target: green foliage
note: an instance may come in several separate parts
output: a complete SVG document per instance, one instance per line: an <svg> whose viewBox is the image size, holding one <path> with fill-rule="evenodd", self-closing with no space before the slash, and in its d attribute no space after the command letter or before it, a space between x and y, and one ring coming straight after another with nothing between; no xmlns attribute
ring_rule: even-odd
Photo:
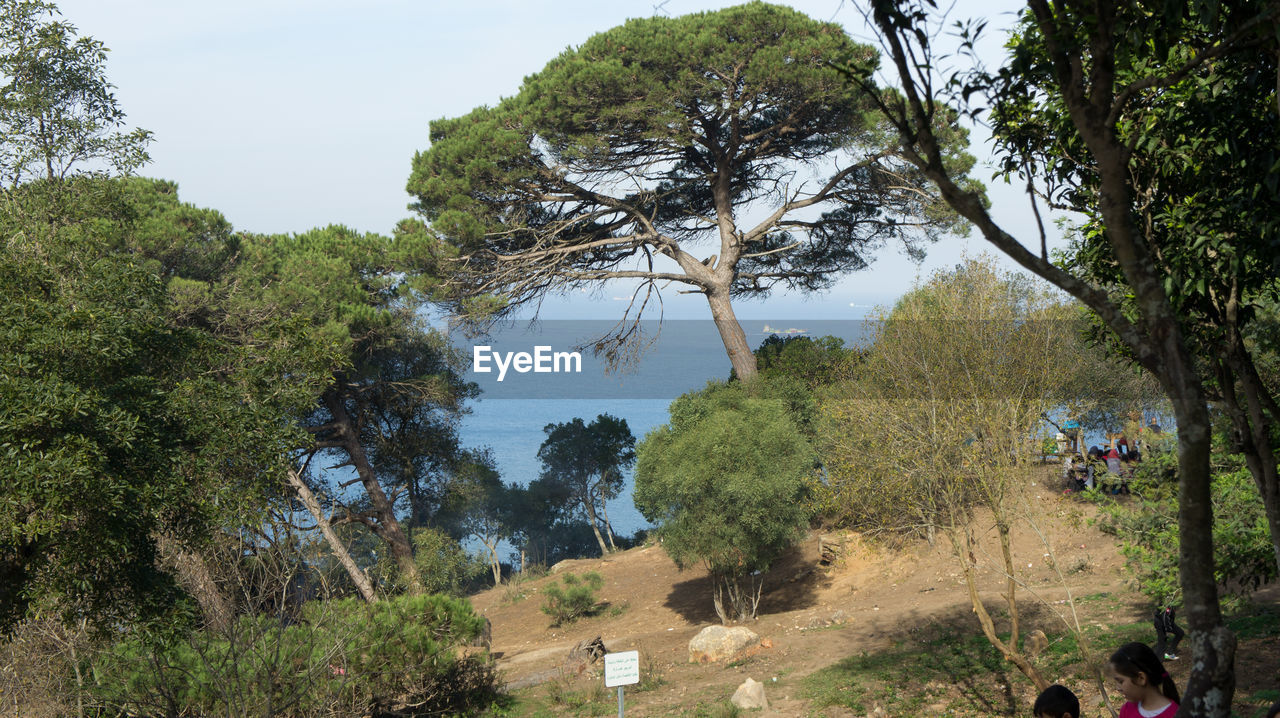
<svg viewBox="0 0 1280 718"><path fill-rule="evenodd" d="M558 626L575 621L579 618L594 615L601 607L595 594L605 583L598 572L587 572L580 578L572 573L566 573L561 578L563 587L553 582L542 590L545 597L541 610L553 619L553 624Z"/></svg>
<svg viewBox="0 0 1280 718"><path fill-rule="evenodd" d="M163 271L166 248L182 247L206 269L224 260L234 244L225 232L204 230L224 225L219 214L179 204L171 184L78 177L56 183L30 182L3 193L0 224L0 430L0 470L8 477L0 504L1 626L17 618L33 600L56 600L88 612L104 626L136 614L163 612L174 600L173 582L156 568L155 536L162 533L185 545L196 545L227 518L251 521L274 491L271 472L280 470L285 451L301 437L279 421L311 398L305 387L314 376L303 359L324 352L316 346L284 362L237 336L212 332L207 322L182 306L172 275ZM288 317L256 321L258 340L287 331ZM296 384L278 381L287 365Z"/></svg>
<svg viewBox="0 0 1280 718"><path fill-rule="evenodd" d="M1179 579L1179 533L1177 517L1177 458L1169 439L1165 445L1147 453L1130 483L1133 498L1125 500L1097 493L1094 497L1100 508L1098 524L1101 529L1118 537L1130 572L1139 590L1158 605L1179 603L1181 594ZM1264 507L1255 482L1240 456L1216 454L1211 488L1214 518L1213 534L1215 579L1224 593L1242 598L1277 577L1277 569Z"/></svg>
<svg viewBox="0 0 1280 718"><path fill-rule="evenodd" d="M788 377L800 380L811 392L848 376L863 359L863 352L856 348L846 348L842 339L832 336L811 337L800 335L785 336L774 334L767 337L754 352L760 375L773 379ZM730 381L736 380L736 373L731 371Z"/></svg>
<svg viewBox="0 0 1280 718"><path fill-rule="evenodd" d="M510 313L547 295L618 278L642 282L627 313L641 313L663 285L673 280L707 296L718 321L735 322L728 304L733 296L764 296L777 287L810 292L828 287L841 275L866 268L876 250L893 241L919 257L923 244L961 226L933 189L897 152L897 141L874 113L875 95L848 84L836 65L875 65L875 50L853 42L840 26L812 19L786 6L755 2L686 16L636 18L565 51L525 81L517 95L458 117L431 123L431 148L415 155L407 190L418 199L414 208L467 259L452 264L451 299L459 315L476 308ZM961 150L963 131L955 127L945 146L949 164L965 172L974 161ZM616 360L627 340L625 328L599 348ZM738 225L749 205L764 219L757 226ZM659 255L676 260L666 266L638 260ZM713 240L721 253L702 257L702 249Z"/></svg>
<svg viewBox="0 0 1280 718"><path fill-rule="evenodd" d="M988 259L971 259L949 271L941 271L902 297L880 322L855 376L827 388L822 397L820 437L828 483L823 508L829 517L865 531L930 535L938 528L964 526L969 508L979 501L1001 514L1011 489L1022 480L1018 472L1040 448L1032 433L1059 398L1060 366L1070 358L1061 354L1074 330L1053 294L1024 276L1002 272Z"/></svg>
<svg viewBox="0 0 1280 718"><path fill-rule="evenodd" d="M609 549L600 533L602 526L607 532L611 547L613 543L612 529L605 520L605 501L618 497L624 486L623 471L635 463L634 438L625 420L602 413L588 425L579 417L568 422L548 424L544 428L546 438L539 448L538 455L542 467L539 476L530 487L529 491L556 498L553 503L561 504L566 515L586 520L595 535L602 554L607 553Z"/></svg>
<svg viewBox="0 0 1280 718"><path fill-rule="evenodd" d="M421 527L413 530L414 560L421 578L423 590L433 594L463 595L465 588L484 572L486 564L467 552L458 541L439 529L430 527Z"/></svg>
<svg viewBox="0 0 1280 718"><path fill-rule="evenodd" d="M0 5L0 97L0 183L11 186L40 176L49 181L66 178L77 163L100 162L120 173L127 173L149 161L145 148L152 134L141 129L128 133L116 131L126 116L117 105L105 75L106 45L89 37L77 37L76 27L57 18L56 4L42 0L4 0Z"/></svg>
<svg viewBox="0 0 1280 718"><path fill-rule="evenodd" d="M168 636L136 636L120 642L93 661L94 693L104 707L134 713L179 715L262 714L285 716L322 716L337 711L355 715L417 706L423 712L474 715L497 700L496 673L485 659L461 657L456 648L479 636L484 624L465 601L439 596L403 596L369 605L357 599L308 603L301 622L287 624L268 617L243 616L226 632Z"/></svg>
<svg viewBox="0 0 1280 718"><path fill-rule="evenodd" d="M670 406L670 422L650 432L639 445L634 494L636 506L647 519L657 524L664 549L681 568L701 561L716 578L716 604L721 605L722 591L727 591L733 619L752 617L756 608L737 582L754 572L767 570L774 560L800 536L810 517L806 502L815 470L815 455L782 402L754 397L752 387L711 383L704 391L683 395Z"/></svg>
<svg viewBox="0 0 1280 718"><path fill-rule="evenodd" d="M1138 85L1188 62L1201 51L1185 38L1221 43L1215 62L1194 65L1155 90L1133 92L1114 119L1118 140L1132 148L1130 182L1142 201L1142 221L1167 293L1181 316L1193 318L1188 326L1224 324L1220 293L1240 293L1242 323L1249 323L1253 305L1272 296L1280 211L1280 132L1275 121L1275 53L1250 44L1225 42L1221 39L1269 8L1264 2L1237 2L1188 7L1175 15L1154 18L1151 8L1118 4L1108 26L1131 28L1115 35L1117 86ZM1070 255L1070 269L1108 284L1127 284L1101 227L1099 175L1094 164L1086 161L1085 140L1070 122L1063 97L1052 78L1047 45L1037 24L1029 21L1011 40L1011 61L998 78L1003 95L992 116L1007 176L1042 167L1052 198L1088 216ZM1063 20L1078 33L1070 42L1084 44L1098 17L1093 12ZM1196 341L1219 342L1212 331Z"/></svg>

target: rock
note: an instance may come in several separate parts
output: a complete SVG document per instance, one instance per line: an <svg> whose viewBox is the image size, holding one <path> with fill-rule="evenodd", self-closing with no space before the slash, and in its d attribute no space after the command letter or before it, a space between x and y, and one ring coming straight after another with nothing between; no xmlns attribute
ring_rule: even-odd
<svg viewBox="0 0 1280 718"><path fill-rule="evenodd" d="M1033 630L1028 635L1026 641L1026 647L1029 655L1034 658L1040 655L1048 646L1048 640L1046 634L1040 630Z"/></svg>
<svg viewBox="0 0 1280 718"><path fill-rule="evenodd" d="M732 704L742 709L768 709L768 702L764 692L763 684L748 677L737 689L730 700Z"/></svg>
<svg viewBox="0 0 1280 718"><path fill-rule="evenodd" d="M717 624L702 629L689 643L689 663L705 663L725 660L744 650L757 644L761 637L743 626L728 628Z"/></svg>

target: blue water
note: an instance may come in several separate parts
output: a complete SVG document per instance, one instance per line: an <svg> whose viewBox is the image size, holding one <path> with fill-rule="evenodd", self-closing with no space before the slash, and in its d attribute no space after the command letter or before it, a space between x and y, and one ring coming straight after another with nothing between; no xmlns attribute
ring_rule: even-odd
<svg viewBox="0 0 1280 718"><path fill-rule="evenodd" d="M479 401L462 423L461 436L468 447L490 448L504 481L526 485L538 476L541 466L536 454L545 437L543 427L551 423L563 423L580 416L588 423L600 414L607 413L626 420L632 433L639 440L649 431L667 421L669 401L660 399L500 399ZM631 497L633 485L632 472L628 470L625 476L625 489L619 497L607 503L607 512L617 535L630 535L650 525L634 507Z"/></svg>
<svg viewBox="0 0 1280 718"><path fill-rule="evenodd" d="M461 424L461 437L466 447L490 448L504 481L526 485L538 476L540 465L536 453L545 437L544 426L580 417L588 423L603 412L626 420L637 440L668 420L668 406L678 395L703 388L708 381L727 379L731 366L713 321L676 320L661 324L645 322L646 345L635 363L621 371L610 371L607 362L581 348L582 372L563 373L508 372L500 383L496 371L468 374L467 379L479 383L483 392ZM484 338L471 338L455 333L452 341L472 359L474 346L490 346L490 352L533 352L535 346L549 346L556 352L568 352L584 346L616 325L609 321L548 321L513 325ZM743 321L749 346L756 347L769 336L764 328L804 330L808 336L836 335L851 345L865 335L865 324L860 321ZM627 471L625 492L606 506L612 525L618 535L629 535L649 525L632 504L632 473Z"/></svg>

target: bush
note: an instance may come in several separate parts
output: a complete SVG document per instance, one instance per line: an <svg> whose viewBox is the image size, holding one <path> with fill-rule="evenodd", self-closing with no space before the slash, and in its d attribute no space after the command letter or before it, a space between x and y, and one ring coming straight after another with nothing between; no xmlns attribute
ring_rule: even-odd
<svg viewBox="0 0 1280 718"><path fill-rule="evenodd" d="M1100 492L1090 492L1100 506L1099 528L1118 537L1129 569L1139 590L1157 604L1179 603L1180 599L1179 572L1179 544L1176 454L1171 450L1148 452L1130 484L1134 497L1123 502ZM1263 503L1254 481L1241 456L1215 453L1211 493L1214 514L1213 539L1216 579L1228 597L1242 598L1276 577L1276 565Z"/></svg>
<svg viewBox="0 0 1280 718"><path fill-rule="evenodd" d="M417 567L423 590L433 593L442 593L454 596L460 596L486 574L487 566L485 561L467 553L459 543L443 531L430 527L420 527L413 530L414 561Z"/></svg>
<svg viewBox="0 0 1280 718"><path fill-rule="evenodd" d="M603 587L603 579L597 572L588 572L580 578L572 573L566 573L562 578L563 588L553 583L544 589L545 601L540 609L553 619L553 624L558 626L575 621L579 618L595 614L601 608L595 592Z"/></svg>
<svg viewBox="0 0 1280 718"><path fill-rule="evenodd" d="M495 669L486 657L462 656L455 649L478 636L484 624L467 602L443 596L401 596L369 605L354 599L310 603L304 608L302 621L294 623L246 615L224 632L198 631L185 636L140 635L119 643L93 663L100 706L129 714L199 715L258 714L293 717L339 714L359 715L410 711L415 714L465 715L479 713L498 699Z"/></svg>
<svg viewBox="0 0 1280 718"><path fill-rule="evenodd" d="M634 494L635 505L647 519L658 524L663 547L680 568L702 562L713 575L713 604L722 622L754 619L762 591L761 575L804 532L811 515L810 491L817 458L795 421L785 401L756 397L767 388L758 379L749 389L739 384L710 384L707 389L679 397L670 408L671 422L652 430L639 445Z"/></svg>

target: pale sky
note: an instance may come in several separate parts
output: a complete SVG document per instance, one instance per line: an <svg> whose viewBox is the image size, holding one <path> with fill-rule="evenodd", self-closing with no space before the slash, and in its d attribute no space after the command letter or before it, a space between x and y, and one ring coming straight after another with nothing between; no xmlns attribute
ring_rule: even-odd
<svg viewBox="0 0 1280 718"><path fill-rule="evenodd" d="M298 232L332 223L385 234L410 213L404 188L414 153L429 147L428 124L433 119L456 116L515 93L524 79L562 51L635 16L676 15L735 4L701 0L589 2L438 2L423 0L221 0L217 3L162 0L60 0L64 18L109 47L108 75L131 124L153 131L152 162L141 174L177 181L183 201L220 210L239 229L256 232ZM741 303L740 318L833 319L861 317L871 305L890 303L911 286L915 276L954 265L962 256L990 250L976 233L967 239L943 239L919 268L891 248L883 251L870 270L848 276L827 294L809 298L776 294L766 302ZM996 218L1025 243L1039 243L1024 192L990 181L989 154L978 131L971 152L987 163L973 173L988 184ZM548 300L543 318L614 318L621 311L613 296L629 291L621 287L590 296ZM875 43L852 1L805 0L786 3L817 19L838 21L860 42ZM997 65L1003 28L1011 25L1017 2L959 0L955 16L974 11L986 16L993 31L983 54ZM665 292L667 317L709 318L705 299Z"/></svg>

